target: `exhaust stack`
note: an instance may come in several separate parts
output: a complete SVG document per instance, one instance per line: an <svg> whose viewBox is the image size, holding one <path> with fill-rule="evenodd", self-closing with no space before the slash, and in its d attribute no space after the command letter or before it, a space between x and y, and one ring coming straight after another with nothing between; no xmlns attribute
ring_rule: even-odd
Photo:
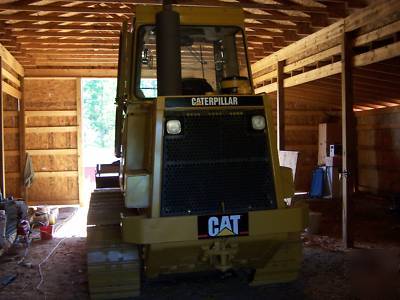
<svg viewBox="0 0 400 300"><path fill-rule="evenodd" d="M181 57L180 40L180 14L172 10L172 1L163 0L163 10L156 15L156 21L157 65L157 76L158 96L182 95Z"/></svg>

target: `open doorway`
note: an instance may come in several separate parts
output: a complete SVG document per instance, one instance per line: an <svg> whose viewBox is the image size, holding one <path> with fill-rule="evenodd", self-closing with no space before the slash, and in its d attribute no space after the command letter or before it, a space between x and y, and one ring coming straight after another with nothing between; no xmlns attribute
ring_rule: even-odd
<svg viewBox="0 0 400 300"><path fill-rule="evenodd" d="M115 101L117 82L117 78L84 78L82 81L82 92L83 114L82 118L83 130L82 134L83 138L83 161L85 181L84 185L85 189L84 194L87 204L91 193L95 187L96 164L110 164L117 159L114 154L115 109Z"/></svg>

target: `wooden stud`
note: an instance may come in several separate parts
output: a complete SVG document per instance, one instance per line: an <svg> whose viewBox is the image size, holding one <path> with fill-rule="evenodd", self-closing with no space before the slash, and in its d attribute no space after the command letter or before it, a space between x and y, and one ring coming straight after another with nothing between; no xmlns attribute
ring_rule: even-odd
<svg viewBox="0 0 400 300"><path fill-rule="evenodd" d="M23 77L21 80L21 91L22 91L21 95L18 115L19 125L19 148L20 166L21 182L20 180L21 190L21 194L22 198L26 201L28 201L28 191L26 187L25 186L24 179L24 175L26 159L26 155L25 132L26 125L25 112L25 103L23 94L24 84Z"/></svg>
<svg viewBox="0 0 400 300"><path fill-rule="evenodd" d="M342 232L343 246L346 248L352 248L354 244L352 231L353 205L354 181L355 171L355 156L356 152L354 140L356 136L355 127L355 117L353 109L354 102L353 81L353 62L352 64L353 56L353 34L348 32L343 34L342 41L342 85L341 89L342 97L342 147L343 151L342 164L343 175L342 182L342 202Z"/></svg>
<svg viewBox="0 0 400 300"><path fill-rule="evenodd" d="M78 167L78 178L79 198L79 202L81 207L87 205L84 193L84 181L83 164L82 147L83 149L82 138L82 132L81 107L82 103L81 98L81 78L76 78L76 90L77 124L77 145Z"/></svg>
<svg viewBox="0 0 400 300"><path fill-rule="evenodd" d="M277 66L277 132L278 150L282 151L285 150L285 103L284 74L283 70L285 65L285 61L278 61Z"/></svg>
<svg viewBox="0 0 400 300"><path fill-rule="evenodd" d="M2 83L2 77L3 63L3 59L1 55L0 57L0 135L1 133L0 140L0 190L3 196L6 196L5 175L5 166L4 135L4 122L3 113L4 109Z"/></svg>

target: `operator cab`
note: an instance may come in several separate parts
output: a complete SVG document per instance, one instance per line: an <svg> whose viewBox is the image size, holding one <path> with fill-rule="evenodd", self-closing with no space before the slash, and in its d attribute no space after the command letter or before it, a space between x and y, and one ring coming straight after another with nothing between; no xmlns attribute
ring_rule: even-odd
<svg viewBox="0 0 400 300"><path fill-rule="evenodd" d="M243 32L241 28L233 26L186 26L180 25L180 42L182 85L181 95L252 94L252 90L249 78L249 67L247 63L246 51ZM144 25L139 28L137 44L137 63L135 90L136 97L140 99L149 99L158 97L157 84L157 62L156 25Z"/></svg>

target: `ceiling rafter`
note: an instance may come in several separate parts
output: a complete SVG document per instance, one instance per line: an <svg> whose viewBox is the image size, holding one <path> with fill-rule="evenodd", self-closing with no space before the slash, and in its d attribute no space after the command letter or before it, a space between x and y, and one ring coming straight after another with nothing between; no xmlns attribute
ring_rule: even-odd
<svg viewBox="0 0 400 300"><path fill-rule="evenodd" d="M119 31L124 20L128 20L134 15L136 5L161 4L162 0L84 0L78 1L60 0L54 1L40 0L21 0L10 3L0 2L0 41L24 63L30 67L36 63L40 66L46 58L57 57L61 62L64 56L66 62L72 62L70 55L83 55L94 56L88 61L96 61L95 57L100 57L96 66L112 58L105 59L104 55L116 56L118 52ZM245 24L248 38L249 58L253 62L298 40L333 22L338 18L346 16L348 8L354 9L365 6L364 0L315 0L307 2L302 2L291 0L276 0L266 3L256 0L237 0L233 1L221 0L177 0L178 5L218 7L234 6L243 8L246 17ZM50 51L56 56L42 56ZM77 63L84 60L79 58Z"/></svg>

